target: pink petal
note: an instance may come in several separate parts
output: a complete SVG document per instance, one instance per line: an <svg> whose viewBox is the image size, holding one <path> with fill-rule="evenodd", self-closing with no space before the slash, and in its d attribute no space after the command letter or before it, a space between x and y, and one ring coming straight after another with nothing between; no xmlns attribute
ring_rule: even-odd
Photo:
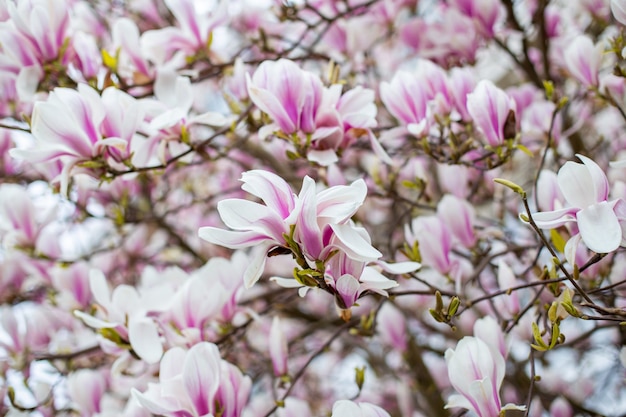
<svg viewBox="0 0 626 417"><path fill-rule="evenodd" d="M202 239L212 243L232 249L246 248L254 245L260 242L268 240L267 236L254 231L233 231L225 230L213 227L203 227L198 230L198 236Z"/></svg>
<svg viewBox="0 0 626 417"><path fill-rule="evenodd" d="M270 208L280 214L283 219L286 219L295 208L295 201L293 191L286 181L279 176L270 172L261 170L251 170L242 174L241 181L244 183L241 188L245 191L261 199Z"/></svg>
<svg viewBox="0 0 626 417"><path fill-rule="evenodd" d="M267 90L267 89L256 86L251 80L249 75L246 74L249 95L254 104L262 111L270 116L273 120L285 134L289 134L294 133L297 129L297 114L293 115L288 113L285 106L292 103L282 103L274 93Z"/></svg>
<svg viewBox="0 0 626 417"><path fill-rule="evenodd" d="M308 176L305 176L300 194L299 195L300 203L302 208L299 215L296 228L296 234L298 242L302 245L304 253L314 260L318 260L322 249L322 233L318 224L317 215L317 206L318 206L315 181Z"/></svg>
<svg viewBox="0 0 626 417"><path fill-rule="evenodd" d="M360 284L358 280L353 276L348 274L344 274L339 278L335 284L335 289L338 295L344 304L341 308L348 308L352 307L358 298L359 294L359 290Z"/></svg>
<svg viewBox="0 0 626 417"><path fill-rule="evenodd" d="M288 227L278 213L266 206L246 200L238 199L227 199L219 202L217 206L218 211L225 225L235 230L242 231L254 231L260 235L264 235L273 239L278 242L284 242L283 234L289 232Z"/></svg>
<svg viewBox="0 0 626 417"><path fill-rule="evenodd" d="M509 113L512 108L509 96L502 90L494 85L491 81L485 80L481 80L476 87L473 92L467 95L467 109L473 120L476 127L484 136L487 143L492 146L497 146L502 144L505 139L503 129Z"/></svg>
<svg viewBox="0 0 626 417"><path fill-rule="evenodd" d="M183 365L183 383L196 412L200 416L205 415L214 411L214 397L219 387L220 379L220 364L221 360L219 350L215 344L203 342L193 346L188 352Z"/></svg>

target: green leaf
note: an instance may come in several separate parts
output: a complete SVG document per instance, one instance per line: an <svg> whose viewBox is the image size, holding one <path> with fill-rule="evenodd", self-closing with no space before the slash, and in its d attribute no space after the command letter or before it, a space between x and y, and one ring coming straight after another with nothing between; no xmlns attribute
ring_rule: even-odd
<svg viewBox="0 0 626 417"><path fill-rule="evenodd" d="M555 248L558 252L563 253L565 248L566 242L564 238L558 233L556 229L551 229L550 232L550 238Z"/></svg>
<svg viewBox="0 0 626 417"><path fill-rule="evenodd" d="M514 147L529 156L532 157L534 156L532 152L526 147L524 145L518 144L514 146Z"/></svg>

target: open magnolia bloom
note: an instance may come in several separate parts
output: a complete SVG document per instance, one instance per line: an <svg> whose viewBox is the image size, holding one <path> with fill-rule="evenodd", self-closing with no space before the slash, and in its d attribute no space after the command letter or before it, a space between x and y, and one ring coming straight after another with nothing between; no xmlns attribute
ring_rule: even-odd
<svg viewBox="0 0 626 417"><path fill-rule="evenodd" d="M445 357L451 384L460 395L456 394L449 397L446 408L462 407L473 411L480 417L499 417L504 410L525 410L524 406L509 404L502 406L499 392L505 373L505 361L502 355L496 349L492 349L482 340L477 337L467 336L458 342L456 349L448 349L445 353Z"/></svg>
<svg viewBox="0 0 626 417"><path fill-rule="evenodd" d="M222 359L218 348L214 343L202 342L193 346L187 351L179 347L172 348L166 352L160 364L159 383L149 383L148 388L144 393L133 388L132 393L142 406L156 414L171 417L187 416L193 417L221 415L223 417L239 417L248 399L250 393L252 382L248 376L244 376L237 367Z"/></svg>
<svg viewBox="0 0 626 417"><path fill-rule="evenodd" d="M358 180L347 186L335 186L318 192L312 179L308 176L304 178L301 192L295 196L288 183L275 174L260 170L253 170L242 174L243 190L261 199L264 204L242 199L226 199L219 202L217 209L223 221L232 231L213 227L203 227L198 230L200 238L219 245L234 249L254 247L252 258L244 274L244 283L248 289L261 277L267 256L275 252L293 254L300 267L312 268L332 257L334 251L347 254L349 258L364 262L374 261L383 255L370 244L369 238L356 229L350 219L362 204L368 190L363 180Z"/></svg>
<svg viewBox="0 0 626 417"><path fill-rule="evenodd" d="M559 171L557 177L558 186L565 200L569 206L545 212L533 213L533 219L539 228L552 229L571 223L576 223L578 233L574 233L567 246L575 251L575 245L580 239L591 250L597 253L608 253L615 250L624 243L624 232L621 227L620 220L626 218L626 202L620 199L608 201L609 193L609 182L601 168L592 160L582 155L576 154L583 164L568 161Z"/></svg>

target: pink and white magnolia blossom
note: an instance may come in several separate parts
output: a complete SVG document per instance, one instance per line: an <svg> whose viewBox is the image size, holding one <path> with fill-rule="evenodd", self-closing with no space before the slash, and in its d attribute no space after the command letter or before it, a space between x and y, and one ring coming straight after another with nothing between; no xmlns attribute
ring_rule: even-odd
<svg viewBox="0 0 626 417"><path fill-rule="evenodd" d="M42 227L54 219L49 214L46 220L38 219L40 213L33 202L27 190L18 184L0 184L0 242L2 242L4 247L11 247L15 246L25 248L35 248L39 239ZM54 210L49 213L54 215Z"/></svg>
<svg viewBox="0 0 626 417"><path fill-rule="evenodd" d="M455 196L451 194L446 194L441 200L437 206L437 216L446 224L453 235L464 247L471 248L476 244L477 238L474 231L475 219L476 215L473 206L466 200Z"/></svg>
<svg viewBox="0 0 626 417"><path fill-rule="evenodd" d="M311 134L315 132L315 119L323 94L323 86L319 77L312 73L301 69L295 62L285 59L275 61L265 61L257 68L252 77L247 75L248 92L251 99L259 109L270 116L274 123L264 129L270 133L274 129L279 130L286 135L290 135L300 131L306 134Z"/></svg>
<svg viewBox="0 0 626 417"><path fill-rule="evenodd" d="M473 18L477 25L479 32L486 37L494 37L494 28L502 7L501 3L497 0L454 0L449 3L457 9L469 17Z"/></svg>
<svg viewBox="0 0 626 417"><path fill-rule="evenodd" d="M390 82L385 81L380 84L380 93L381 99L390 113L404 125L409 132L415 135L421 135L427 131L428 127L428 99L427 92L423 84L413 75L406 71L400 71L394 76Z"/></svg>
<svg viewBox="0 0 626 417"><path fill-rule="evenodd" d="M126 17L122 17L114 21L111 28L112 42L111 47L114 49L108 53L116 58L115 63L119 74L135 82L139 82L152 79L154 76L154 70L150 65L141 46L139 29L134 21Z"/></svg>
<svg viewBox="0 0 626 417"><path fill-rule="evenodd" d="M33 49L42 63L51 61L57 58L66 40L69 23L68 3L63 0L30 0L15 3L7 2L8 10L11 22L17 31L27 39L26 45L21 45L21 47Z"/></svg>
<svg viewBox="0 0 626 417"><path fill-rule="evenodd" d="M179 25L176 27L170 26L159 29L147 31L142 35L141 42L142 49L149 58L158 65L167 65L184 66L185 58L209 55L213 30L226 23L228 19L228 1L208 2L196 0L164 0L166 6L174 16Z"/></svg>
<svg viewBox="0 0 626 417"><path fill-rule="evenodd" d="M443 275L449 274L454 272L458 265L458 261L450 257L452 246L452 234L449 227L442 219L437 216L422 216L414 218L410 226L405 225L405 235L406 241L410 244L418 242L423 264L433 268Z"/></svg>
<svg viewBox="0 0 626 417"><path fill-rule="evenodd" d="M283 136L290 136L309 147L306 155L309 160L324 166L330 165L338 160L337 151L348 148L359 137L364 136L368 138L375 153L386 162L390 160L370 130L377 125L376 118L377 109L374 103L374 91L359 86L342 94L342 87L339 83L325 88L318 75L303 70L291 60L281 59L277 61L264 61L257 69L252 77L246 74L249 97L255 105L272 119L273 123L263 127L260 132L261 136L277 133Z"/></svg>
<svg viewBox="0 0 626 417"><path fill-rule="evenodd" d="M425 19L420 16L410 20L401 28L400 33L401 40L416 51L422 57L433 61L442 66L449 66L455 63L474 61L481 38L478 33L477 26L473 19L457 9L441 2L436 9L436 19Z"/></svg>
<svg viewBox="0 0 626 417"><path fill-rule="evenodd" d="M135 287L128 285L119 285L111 293L104 274L98 270L90 270L90 287L95 301L102 318L98 318L77 310L73 313L90 327L101 329L113 329L123 341L127 342L141 359L148 363L157 363L163 354L163 348L157 323L148 314L152 312L157 312L167 309L171 301L171 290L164 285L152 288L139 293Z"/></svg>
<svg viewBox="0 0 626 417"><path fill-rule="evenodd" d="M67 88L57 88L51 93L46 101L40 101L35 104L32 116L31 131L35 141L35 146L28 149L13 149L11 155L33 163L61 160L64 169L61 175L61 192L66 195L70 172L76 165L101 158L103 162L119 168L125 166L121 163L131 156L131 143L143 119L143 112L137 100L126 93L113 87L106 88L101 96L93 88L81 83L76 90Z"/></svg>
<svg viewBox="0 0 626 417"><path fill-rule="evenodd" d="M73 402L81 417L90 417L96 415L103 410L101 403L108 384L105 375L99 371L88 369L80 369L69 374L67 379L68 391Z"/></svg>
<svg viewBox="0 0 626 417"><path fill-rule="evenodd" d="M377 318L377 331L381 338L387 345L391 346L398 351L403 353L407 351L409 335L407 325L407 321L403 313L395 306L389 302L385 302L379 311Z"/></svg>
<svg viewBox="0 0 626 417"><path fill-rule="evenodd" d="M289 185L280 177L267 171L253 170L242 174L243 190L261 199L266 205L242 199L228 199L220 201L217 208L223 221L232 231L211 227L203 227L199 229L199 237L210 242L234 249L256 246L253 256L244 275L244 283L247 288L251 287L261 276L270 249L280 247L291 251L287 238L294 227L293 237L308 262L323 261L337 249L352 258L363 261L373 261L383 255L370 245L369 239L362 236L349 221L364 200L366 189L363 180L357 180L349 186L331 187L318 193L315 190L315 182L307 176L304 180L300 194L296 196Z"/></svg>
<svg viewBox="0 0 626 417"><path fill-rule="evenodd" d="M376 405L366 402L356 402L348 400L338 400L333 405L331 417L390 417L389 413L380 407Z"/></svg>
<svg viewBox="0 0 626 417"><path fill-rule="evenodd" d="M574 233L568 244L570 251L574 249L579 238L589 249L597 253L608 253L614 251L624 242L623 231L619 221L625 217L626 203L621 199L608 200L609 194L609 182L604 172L594 161L584 155L576 154L583 164L570 161L566 162L561 168L557 175L558 186L568 206L548 211L533 213L533 219L539 228L552 229L572 223L576 224L579 233Z"/></svg>
<svg viewBox="0 0 626 417"><path fill-rule="evenodd" d="M515 102L508 94L488 80L481 80L472 93L468 94L467 99L467 109L473 121L475 126L482 136L486 144L492 147L503 145L506 139L513 139L513 137L505 137L505 126L509 120L509 115L512 111L515 115L516 107Z"/></svg>
<svg viewBox="0 0 626 417"><path fill-rule="evenodd" d="M456 349L448 349L445 353L445 358L448 369L448 375L452 385L458 393L450 396L446 408L460 407L473 411L480 417L499 417L503 410L524 410L526 407L509 404L502 406L499 392L505 375L505 360L500 353L492 349L482 340L476 337L466 336L458 342Z"/></svg>
<svg viewBox="0 0 626 417"><path fill-rule="evenodd" d="M567 48L564 53L564 59L567 70L580 82L587 87L597 87L599 84L598 76L602 59L602 52L601 45L598 46L594 45L592 40L588 36L580 35L573 39Z"/></svg>
<svg viewBox="0 0 626 417"><path fill-rule="evenodd" d="M219 113L213 112L207 112L196 115L191 114L193 99L193 93L190 78L178 75L175 71L168 69L162 69L157 72L154 84L154 98L141 101L148 123L146 130L148 137L138 148L132 160L133 164L144 166L150 163L165 163L170 155L185 152L189 148L185 142L191 142L192 129L199 125L210 126L220 126L226 124L227 119Z"/></svg>
<svg viewBox="0 0 626 417"><path fill-rule="evenodd" d="M218 348L214 343L202 342L193 346L187 351L179 347L174 347L165 353L160 364L159 383L149 383L147 391L141 392L133 388L132 393L142 406L155 414L171 417L202 417L217 415L218 411L222 417L239 417L248 400L251 388L251 381L249 377L244 375L233 365L222 359Z"/></svg>

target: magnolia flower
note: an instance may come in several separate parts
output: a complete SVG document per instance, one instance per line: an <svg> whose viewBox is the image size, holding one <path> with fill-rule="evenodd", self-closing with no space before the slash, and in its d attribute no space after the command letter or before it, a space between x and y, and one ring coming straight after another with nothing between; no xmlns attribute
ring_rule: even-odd
<svg viewBox="0 0 626 417"><path fill-rule="evenodd" d="M367 402L359 402L359 403L348 400L337 400L333 406L331 417L389 417L389 413L378 406Z"/></svg>
<svg viewBox="0 0 626 417"><path fill-rule="evenodd" d="M437 207L437 215L448 227L450 231L465 247L470 248L476 244L477 239L474 232L475 214L474 208L466 199L462 199L450 194L446 194L441 200Z"/></svg>
<svg viewBox="0 0 626 417"><path fill-rule="evenodd" d="M335 84L327 88L323 85L318 75L301 69L295 62L285 59L274 61L264 61L257 69L252 77L246 74L248 93L252 102L272 119L273 123L261 128L261 137L272 134L287 135L307 145L307 159L324 166L330 165L338 160L337 151L348 147L362 135L369 138L373 150L384 162L391 161L370 130L377 125L375 117L377 112L374 92L359 86L342 94L342 85Z"/></svg>
<svg viewBox="0 0 626 417"><path fill-rule="evenodd" d="M323 86L320 79L312 73L300 69L295 62L285 59L275 61L264 61L257 69L251 79L246 73L249 97L263 112L268 114L274 122L276 128L288 135L292 134L300 130L305 133L313 133L315 129L315 117L322 98Z"/></svg>
<svg viewBox="0 0 626 417"><path fill-rule="evenodd" d="M429 114L427 105L429 100L427 88L421 79L410 73L405 71L400 71L392 78L391 82L382 82L380 86L380 93L381 99L385 106L392 115L402 123L411 134L417 135L421 135L427 131L429 124L428 116Z"/></svg>
<svg viewBox="0 0 626 417"><path fill-rule="evenodd" d="M29 149L13 149L10 155L35 163L59 160L63 165L63 172L61 176L61 190L63 194L67 193L70 170L79 163L105 158L107 163L123 167L122 161L131 156L131 142L143 119L143 112L138 103L133 97L113 87L106 88L101 96L93 88L81 83L76 90L65 88L55 88L46 101L35 104L32 116L31 131L37 145Z"/></svg>
<svg viewBox="0 0 626 417"><path fill-rule="evenodd" d="M574 247L577 239L581 239L590 250L599 253L608 253L617 249L623 242L623 232L619 222L626 203L621 199L608 201L609 191L609 182L601 168L592 160L582 155L576 154L583 164L567 161L557 174L558 185L568 207L533 214L533 219L539 228L552 229L571 223L576 223L578 231L567 244Z"/></svg>
<svg viewBox="0 0 626 417"><path fill-rule="evenodd" d="M501 7L501 3L497 0L452 0L451 5L462 12L466 15L473 18L478 24L478 28L483 35L490 37L494 36L494 26L497 20Z"/></svg>
<svg viewBox="0 0 626 417"><path fill-rule="evenodd" d="M477 129L482 135L486 143L491 146L495 147L503 144L506 139L514 139L507 130L511 112L515 113L515 101L505 92L494 85L491 81L485 80L481 80L472 93L468 94L467 99L467 109Z"/></svg>
<svg viewBox="0 0 626 417"><path fill-rule="evenodd" d="M505 373L505 361L501 354L487 345L484 341L476 337L466 336L458 342L456 349L449 349L445 352L445 356L450 381L455 390L461 394L450 395L446 408L462 407L473 411L480 417L499 417L502 410L525 410L524 406L509 404L502 406L499 392Z"/></svg>
<svg viewBox="0 0 626 417"><path fill-rule="evenodd" d="M175 62L182 66L184 61L179 58L192 57L198 54L207 54L211 44L211 37L214 30L225 23L228 18L228 2L206 2L194 0L164 0L166 5L178 23L178 27L167 27L156 30L151 30L144 33L141 39L141 46L154 63L161 64ZM184 57L175 57L180 53Z"/></svg>
<svg viewBox="0 0 626 417"><path fill-rule="evenodd" d="M443 275L451 273L458 263L455 259L451 259L452 241L452 234L448 225L439 216L422 216L415 218L412 222L411 227L405 224L405 236L408 243L419 242L419 247L423 263L435 269Z"/></svg>
<svg viewBox="0 0 626 417"><path fill-rule="evenodd" d="M105 375L101 372L89 369L80 369L69 374L67 380L68 390L70 397L77 406L81 416L88 417L98 414L102 411L101 406L102 398L107 388L107 383Z"/></svg>
<svg viewBox="0 0 626 417"><path fill-rule="evenodd" d="M221 359L218 348L214 343L202 342L195 345L187 351L178 347L172 348L165 353L161 361L158 384L150 383L146 392L141 393L133 387L132 393L142 406L146 408L152 413L169 417L176 417L180 416L197 417L215 415L219 412L222 417L239 417L248 399L251 387L251 381L249 377L245 376L233 365Z"/></svg>
<svg viewBox="0 0 626 417"><path fill-rule="evenodd" d="M208 112L197 115L191 115L194 94L191 80L187 77L180 76L174 71L170 69L161 69L157 73L154 85L154 98L140 101L146 110L146 117L149 121L147 132L149 137L141 145L135 154L132 161L134 165L143 166L148 165L152 159L156 159L165 165L168 154L175 154L179 152L168 148L181 147L181 142L188 140L193 128L198 125L213 126L220 126L226 123L227 119L219 113L213 112ZM182 145L181 152L187 149L187 145Z"/></svg>
<svg viewBox="0 0 626 417"><path fill-rule="evenodd" d="M146 315L150 312L168 309L171 294L168 288L162 287L140 294L135 287L127 285L120 285L111 293L104 275L100 270L91 270L90 275L90 287L96 303L103 314L103 318L97 318L77 310L73 313L90 327L101 329L114 329L121 338L128 340L133 350L140 358L148 363L154 363L158 362L163 353L158 327L154 320Z"/></svg>
<svg viewBox="0 0 626 417"><path fill-rule="evenodd" d="M200 228L198 233L201 238L210 242L234 249L256 246L252 258L244 275L244 282L247 288L251 287L261 276L268 253L275 248L291 251L295 242L307 262L325 261L337 249L352 259L363 261L373 261L383 255L369 243L369 237L365 237L348 221L364 200L366 189L363 180L357 180L349 186L335 186L317 193L315 189L315 183L309 176L305 177L300 195L296 196L286 182L274 173L258 170L253 170L242 174L242 189L261 199L265 205L242 199L228 199L220 201L217 208L223 221L232 231L211 227Z"/></svg>
<svg viewBox="0 0 626 417"><path fill-rule="evenodd" d="M602 49L595 46L589 37L582 35L576 37L569 45L565 51L564 56L566 66L569 72L579 81L584 85L588 87L597 87L599 83L598 76L602 59Z"/></svg>
<svg viewBox="0 0 626 417"><path fill-rule="evenodd" d="M383 341L388 345L401 352L406 352L408 346L407 321L404 315L399 309L389 302L385 302L379 311L377 318L377 331Z"/></svg>

